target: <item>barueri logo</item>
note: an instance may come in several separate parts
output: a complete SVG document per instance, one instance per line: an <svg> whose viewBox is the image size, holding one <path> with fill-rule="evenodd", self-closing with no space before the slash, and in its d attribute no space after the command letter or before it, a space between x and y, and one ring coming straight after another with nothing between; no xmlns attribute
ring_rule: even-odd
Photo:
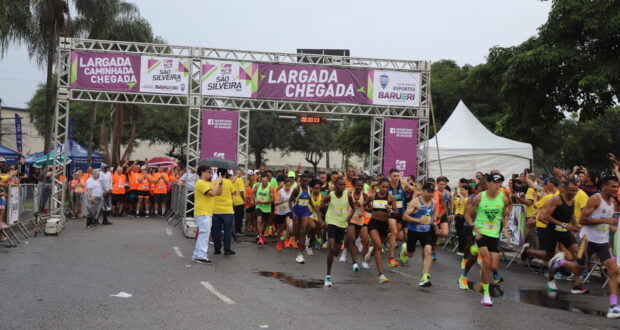
<svg viewBox="0 0 620 330"><path fill-rule="evenodd" d="M407 165L407 161L405 160L396 160L396 168L397 170L402 171L406 170Z"/></svg>
<svg viewBox="0 0 620 330"><path fill-rule="evenodd" d="M389 134L395 134L396 133L396 129L394 128L390 128L389 132L391 133Z"/></svg>
<svg viewBox="0 0 620 330"><path fill-rule="evenodd" d="M223 153L215 152L213 155L214 158L224 159L225 157L225 153Z"/></svg>
<svg viewBox="0 0 620 330"><path fill-rule="evenodd" d="M208 124L209 126L213 126L214 122L214 120L212 119L208 119Z"/></svg>

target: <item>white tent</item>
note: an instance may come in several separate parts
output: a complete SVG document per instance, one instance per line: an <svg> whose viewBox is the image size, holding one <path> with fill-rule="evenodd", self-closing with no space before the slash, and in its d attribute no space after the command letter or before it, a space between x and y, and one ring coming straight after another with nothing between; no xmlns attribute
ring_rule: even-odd
<svg viewBox="0 0 620 330"><path fill-rule="evenodd" d="M519 142L498 136L489 131L471 112L461 100L451 115L437 134L438 141L435 137L428 142L429 171L431 177L438 177L440 173L437 150L437 140L439 146L439 153L443 173L450 181L450 185L454 185L461 178L473 178L478 171L487 173L494 169L498 169L506 178L506 185L511 174L522 173L525 168L530 168L533 157L533 152L531 144Z"/></svg>

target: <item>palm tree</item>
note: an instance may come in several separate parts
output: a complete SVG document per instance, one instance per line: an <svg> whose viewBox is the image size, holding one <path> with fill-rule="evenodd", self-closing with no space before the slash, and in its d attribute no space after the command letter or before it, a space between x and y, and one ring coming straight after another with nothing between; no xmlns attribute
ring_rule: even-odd
<svg viewBox="0 0 620 330"><path fill-rule="evenodd" d="M45 134L44 151L51 148L51 129L54 118L54 108L51 103L54 92L52 85L53 70L57 53L58 41L61 36L70 36L72 31L69 6L66 0L0 0L0 56L4 55L9 45L13 43L26 45L30 57L34 59L39 66L46 65L46 83L45 112L50 115L44 127Z"/></svg>

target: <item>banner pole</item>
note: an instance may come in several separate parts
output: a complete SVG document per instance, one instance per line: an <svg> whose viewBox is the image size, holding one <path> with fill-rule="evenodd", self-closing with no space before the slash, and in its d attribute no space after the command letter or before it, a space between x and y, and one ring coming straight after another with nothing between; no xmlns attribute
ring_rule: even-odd
<svg viewBox="0 0 620 330"><path fill-rule="evenodd" d="M432 118L434 135L436 147L438 161L440 173L440 176L443 176L439 146L438 141L438 139L436 127L436 123L433 104L432 99L432 95L430 91L429 90L429 95L431 115Z"/></svg>

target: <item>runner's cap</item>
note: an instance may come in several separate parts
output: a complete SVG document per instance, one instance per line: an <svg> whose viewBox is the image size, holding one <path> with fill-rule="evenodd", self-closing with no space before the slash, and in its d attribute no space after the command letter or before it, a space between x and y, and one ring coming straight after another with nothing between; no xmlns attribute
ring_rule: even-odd
<svg viewBox="0 0 620 330"><path fill-rule="evenodd" d="M504 176L500 174L490 174L487 180L490 182L504 182Z"/></svg>
<svg viewBox="0 0 620 330"><path fill-rule="evenodd" d="M435 186L431 183L429 182L425 182L422 187L422 190L427 191L433 191L435 190Z"/></svg>
<svg viewBox="0 0 620 330"><path fill-rule="evenodd" d="M293 171L289 171L287 176L290 178L296 178L296 173Z"/></svg>

